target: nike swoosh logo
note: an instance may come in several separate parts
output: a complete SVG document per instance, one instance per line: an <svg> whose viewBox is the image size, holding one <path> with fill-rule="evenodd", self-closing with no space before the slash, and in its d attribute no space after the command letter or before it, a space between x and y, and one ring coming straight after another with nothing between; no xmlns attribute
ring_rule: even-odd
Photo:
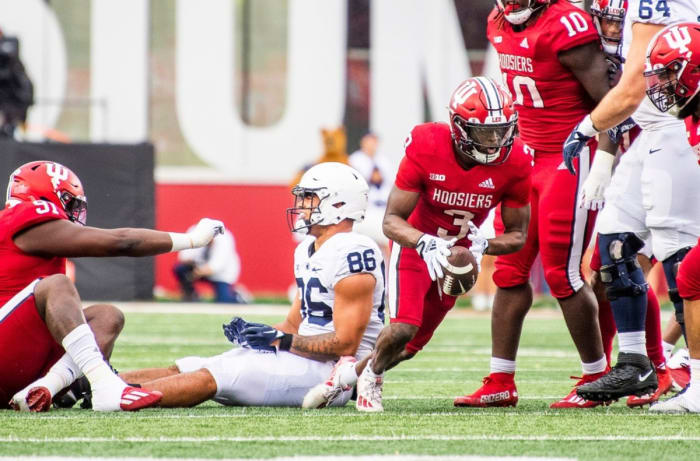
<svg viewBox="0 0 700 461"><path fill-rule="evenodd" d="M643 381L650 376L653 371L654 370L649 370L646 374L642 375L641 374L638 378L639 382L641 382Z"/></svg>
<svg viewBox="0 0 700 461"><path fill-rule="evenodd" d="M649 150L649 154L652 154L657 152L661 150L660 148L658 149L651 149Z"/></svg>

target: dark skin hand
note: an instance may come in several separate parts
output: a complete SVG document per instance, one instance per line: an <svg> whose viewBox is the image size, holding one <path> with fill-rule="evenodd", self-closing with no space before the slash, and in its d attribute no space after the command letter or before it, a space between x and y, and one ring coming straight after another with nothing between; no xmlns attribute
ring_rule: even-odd
<svg viewBox="0 0 700 461"><path fill-rule="evenodd" d="M15 235L13 239L18 248L24 252L35 256L48 257L96 257L119 256L148 256L168 252L172 247L172 240L168 233L146 229L131 228L109 229L102 229L80 225L64 219L58 219L42 223L22 231Z"/></svg>

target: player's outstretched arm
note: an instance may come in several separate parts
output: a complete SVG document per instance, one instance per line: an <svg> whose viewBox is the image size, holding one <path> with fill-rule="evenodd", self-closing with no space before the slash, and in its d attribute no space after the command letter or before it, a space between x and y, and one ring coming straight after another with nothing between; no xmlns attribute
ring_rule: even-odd
<svg viewBox="0 0 700 461"><path fill-rule="evenodd" d="M148 256L185 249L204 246L209 243L223 225L218 221L203 219L192 231L185 234L170 233L147 229L135 228L103 229L79 225L63 219L57 219L40 224L18 233L14 238L14 243L25 253L40 256L82 257L135 256Z"/></svg>
<svg viewBox="0 0 700 461"><path fill-rule="evenodd" d="M335 331L324 334L309 336L293 335L290 352L308 358L321 361L334 360L342 356L352 356L356 353L365 330L369 322L373 306L373 295L376 281L373 275L365 273L348 276L335 285L335 300L333 310L333 320Z"/></svg>
<svg viewBox="0 0 700 461"><path fill-rule="evenodd" d="M505 230L503 234L499 235L492 239L489 239L486 254L495 255L499 255L513 253L520 250L525 244L527 237L527 232L530 219L530 204L522 207L514 208L502 205L501 210L501 216Z"/></svg>
<svg viewBox="0 0 700 461"><path fill-rule="evenodd" d="M386 211L383 221L383 231L386 236L403 247L411 248L415 248L419 239L422 237L423 233L412 226L406 221L415 208L420 196L418 192L405 191L394 186L388 198Z"/></svg>
<svg viewBox="0 0 700 461"><path fill-rule="evenodd" d="M645 96L646 87L643 74L647 47L655 33L662 29L663 25L640 23L633 23L632 28L632 39L622 75L619 82L600 102L590 115L590 119L595 130L600 131L611 129L631 116L635 111Z"/></svg>

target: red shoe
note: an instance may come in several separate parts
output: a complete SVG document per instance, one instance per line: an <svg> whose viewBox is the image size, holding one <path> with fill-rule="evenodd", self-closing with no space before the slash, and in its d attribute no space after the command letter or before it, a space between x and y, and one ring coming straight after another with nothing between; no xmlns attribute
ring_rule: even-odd
<svg viewBox="0 0 700 461"><path fill-rule="evenodd" d="M591 408L602 405L609 405L611 402L600 402L587 400L577 395L576 391L578 386L587 383L595 381L610 371L608 367L604 372L586 375L582 377L571 376L571 379L576 379L578 380L569 394L560 400L551 404L550 408L554 409L573 408Z"/></svg>
<svg viewBox="0 0 700 461"><path fill-rule="evenodd" d="M657 401L663 395L670 391L673 385L673 381L670 372L665 368L661 369L656 369L656 372L658 380L658 386L655 392L651 394L647 394L640 396L630 395L627 400L627 406L631 408L643 406Z"/></svg>
<svg viewBox="0 0 700 461"><path fill-rule="evenodd" d="M147 389L128 386L122 392L120 407L122 411L137 411L143 408L154 406L160 401L163 395L160 391L152 391Z"/></svg>
<svg viewBox="0 0 700 461"><path fill-rule="evenodd" d="M22 393L17 393L9 403L12 408L16 411L45 412L50 409L52 401L51 393L46 387L41 386L30 388L25 397L20 394Z"/></svg>
<svg viewBox="0 0 700 461"><path fill-rule="evenodd" d="M518 395L514 380L514 375L507 373L492 373L483 379L483 385L477 391L470 395L459 397L454 400L454 406L459 407L501 407L516 406L518 399Z"/></svg>

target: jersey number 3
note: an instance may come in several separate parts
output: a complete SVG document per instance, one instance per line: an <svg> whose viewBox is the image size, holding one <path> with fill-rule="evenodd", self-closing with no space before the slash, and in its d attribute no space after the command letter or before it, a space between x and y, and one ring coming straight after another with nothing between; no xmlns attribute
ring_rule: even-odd
<svg viewBox="0 0 700 461"><path fill-rule="evenodd" d="M455 238L459 240L463 239L469 232L469 222L475 217L472 213L462 210L444 210L444 213L450 216L454 217L452 225L459 227L459 231L457 235L449 235L446 229L439 227L437 233L440 238L449 240L450 239Z"/></svg>

